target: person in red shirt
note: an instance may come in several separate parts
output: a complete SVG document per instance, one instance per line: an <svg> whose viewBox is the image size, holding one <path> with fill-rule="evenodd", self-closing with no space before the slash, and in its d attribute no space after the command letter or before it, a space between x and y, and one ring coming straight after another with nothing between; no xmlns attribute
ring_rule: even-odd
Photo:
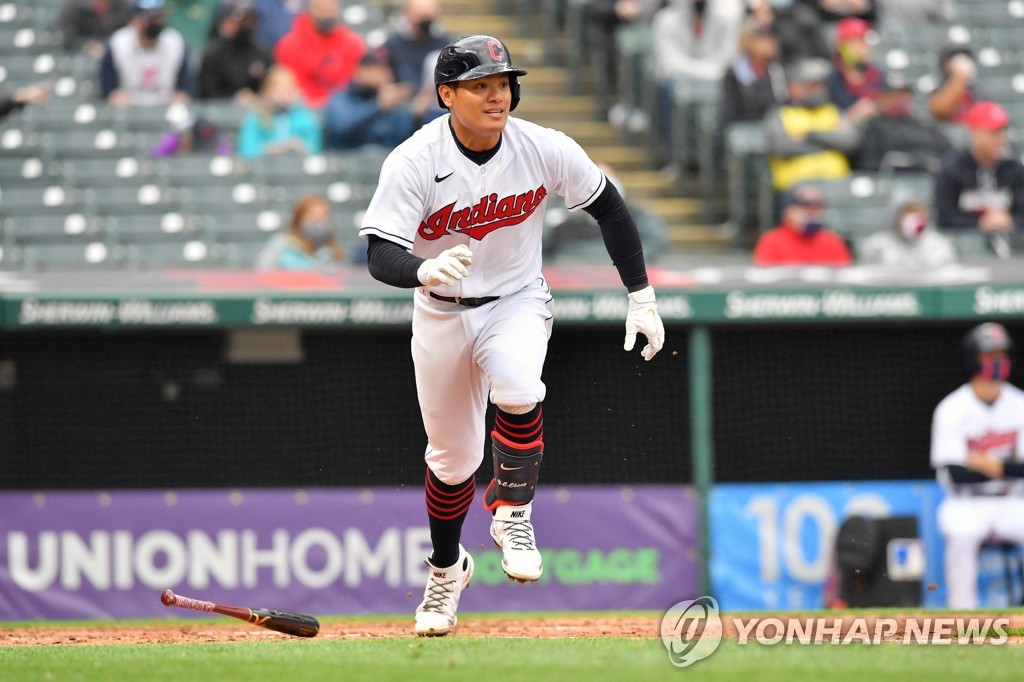
<svg viewBox="0 0 1024 682"><path fill-rule="evenodd" d="M779 226L763 234L756 244L753 256L754 264L758 266L799 265L847 266L853 262L850 252L843 239L823 225L823 198L819 188L805 183L794 188L784 195L782 221Z"/></svg>
<svg viewBox="0 0 1024 682"><path fill-rule="evenodd" d="M343 25L339 20L340 8L339 0L310 0L308 9L296 17L291 30L279 42L274 51L275 60L288 68L294 73L306 104L314 108L322 108L334 92L348 85L358 69L360 61L366 50L365 42L360 35Z"/></svg>

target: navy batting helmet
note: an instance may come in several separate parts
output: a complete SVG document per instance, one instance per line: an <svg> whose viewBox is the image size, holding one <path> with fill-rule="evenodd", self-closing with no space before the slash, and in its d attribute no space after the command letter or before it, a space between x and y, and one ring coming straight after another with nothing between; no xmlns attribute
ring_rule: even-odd
<svg viewBox="0 0 1024 682"><path fill-rule="evenodd" d="M485 35L476 35L461 38L445 46L439 53L434 72L435 89L439 105L443 108L447 108L441 99L438 87L443 84L476 79L499 73L507 73L512 96L510 110L515 110L520 98L520 91L518 76L526 75L527 71L513 67L507 47L497 38Z"/></svg>
<svg viewBox="0 0 1024 682"><path fill-rule="evenodd" d="M978 356L984 353L999 351L1009 352L1012 348L1012 342L1005 328L1001 324L993 322L987 322L973 328L965 335L962 345L968 375L972 377L986 370Z"/></svg>

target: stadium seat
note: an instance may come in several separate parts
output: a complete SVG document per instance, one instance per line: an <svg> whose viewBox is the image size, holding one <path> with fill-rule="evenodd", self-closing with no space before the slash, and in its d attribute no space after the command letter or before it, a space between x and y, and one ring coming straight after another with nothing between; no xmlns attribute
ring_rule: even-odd
<svg viewBox="0 0 1024 682"><path fill-rule="evenodd" d="M71 100L54 100L43 106L26 107L24 114L24 123L35 132L89 131L93 132L112 127L112 121L108 109L89 102L79 102Z"/></svg>
<svg viewBox="0 0 1024 682"><path fill-rule="evenodd" d="M160 132L165 132L169 130L176 124L186 120L189 114L188 107L179 104L167 107L157 106L151 107L133 106L120 108L116 112L116 118L122 131L135 133L151 131Z"/></svg>
<svg viewBox="0 0 1024 682"><path fill-rule="evenodd" d="M257 258L263 247L263 243L256 241L247 242L243 241L241 242L234 242L227 244L223 247L223 264L232 268L240 268L248 269L254 267Z"/></svg>
<svg viewBox="0 0 1024 682"><path fill-rule="evenodd" d="M29 215L7 218L3 222L3 231L5 236L11 243L23 246L33 244L58 243L67 243L72 244L104 240L104 228L99 219L75 212L66 214L45 216Z"/></svg>
<svg viewBox="0 0 1024 682"><path fill-rule="evenodd" d="M99 241L82 244L40 244L23 247L20 253L20 262L22 267L29 270L69 270L92 269L108 269L121 267L122 255L119 250Z"/></svg>
<svg viewBox="0 0 1024 682"><path fill-rule="evenodd" d="M128 245L125 249L126 264L130 267L142 269L159 268L180 268L215 267L222 259L222 247L199 240L179 241L144 243Z"/></svg>
<svg viewBox="0 0 1024 682"><path fill-rule="evenodd" d="M162 214L175 209L178 201L172 191L160 188L157 184L145 184L137 187L115 186L92 188L85 192L85 202L91 211L100 216L139 214Z"/></svg>
<svg viewBox="0 0 1024 682"><path fill-rule="evenodd" d="M168 157L157 162L157 173L162 183L175 187L194 186L200 184L214 186L224 186L237 184L248 179L248 170L242 162L232 157L199 155L193 156Z"/></svg>
<svg viewBox="0 0 1024 682"><path fill-rule="evenodd" d="M281 184L326 184L328 172L331 168L326 157L321 155L302 156L293 154L288 154L254 160L251 164L252 175L258 182L272 187ZM353 166L352 172L356 172Z"/></svg>
<svg viewBox="0 0 1024 682"><path fill-rule="evenodd" d="M24 130L20 127L18 115L11 115L0 127L0 154L5 158L23 158L39 157L41 153L40 136Z"/></svg>
<svg viewBox="0 0 1024 682"><path fill-rule="evenodd" d="M107 220L107 231L112 240L124 245L152 242L160 242L169 243L177 241L189 241L197 238L199 223L195 216L191 216L175 211L168 211L163 213L128 213L111 216Z"/></svg>
<svg viewBox="0 0 1024 682"><path fill-rule="evenodd" d="M28 26L17 26L0 23L0 53L5 59L12 55L34 55L43 53L59 48L59 40L56 34L50 31L41 30Z"/></svg>
<svg viewBox="0 0 1024 682"><path fill-rule="evenodd" d="M229 212L219 213L209 213L200 217L200 223L203 233L207 239L226 244L244 242L253 242L264 243L270 235L288 227L289 214L270 210L235 209Z"/></svg>
<svg viewBox="0 0 1024 682"><path fill-rule="evenodd" d="M25 3L19 2L7 1L0 4L0 26L12 28L32 27L34 20L34 8Z"/></svg>
<svg viewBox="0 0 1024 682"><path fill-rule="evenodd" d="M198 103L193 110L197 116L204 118L217 127L224 133L237 133L242 120L250 109L244 106L237 104L230 100L224 101L208 101Z"/></svg>
<svg viewBox="0 0 1024 682"><path fill-rule="evenodd" d="M72 189L67 189L60 185L52 185L44 187L6 187L0 188L0 216L48 215L59 214L65 214L78 208L81 203L81 199L78 192Z"/></svg>
<svg viewBox="0 0 1024 682"><path fill-rule="evenodd" d="M140 160L134 156L126 156L121 158L79 159L70 159L62 162L61 167L67 180L77 188L117 187L136 187L153 182L154 172L151 162L145 159Z"/></svg>
<svg viewBox="0 0 1024 682"><path fill-rule="evenodd" d="M213 213L223 213L238 207L257 208L265 207L267 203L265 192L252 183L244 182L228 187L202 186L195 186L183 187L180 191L181 205L189 212L194 214Z"/></svg>
<svg viewBox="0 0 1024 682"><path fill-rule="evenodd" d="M114 130L108 128L98 131L69 131L58 133L48 133L42 136L42 148L53 158L119 158L132 155L134 151L129 139L125 136L117 134Z"/></svg>
<svg viewBox="0 0 1024 682"><path fill-rule="evenodd" d="M59 183L52 164L47 163L37 157L0 157L0 191L4 188L25 187L43 187Z"/></svg>

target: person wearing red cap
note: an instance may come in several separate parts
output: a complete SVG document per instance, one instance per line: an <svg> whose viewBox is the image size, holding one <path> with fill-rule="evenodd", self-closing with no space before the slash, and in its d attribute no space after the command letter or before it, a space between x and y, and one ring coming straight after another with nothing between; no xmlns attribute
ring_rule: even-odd
<svg viewBox="0 0 1024 682"><path fill-rule="evenodd" d="M857 105L858 113L867 116L873 114L874 110L872 103L877 99L884 80L883 72L871 63L872 50L866 36L871 30L871 26L866 22L857 18L847 18L837 22L835 35L836 51L834 62L834 70L827 79L830 98L841 110L846 111Z"/></svg>
<svg viewBox="0 0 1024 682"><path fill-rule="evenodd" d="M823 225L824 202L821 190L812 184L803 184L795 187L783 196L782 224L763 234L755 246L753 257L754 264L761 267L788 265L811 265L844 266L852 264L852 255L843 239Z"/></svg>
<svg viewBox="0 0 1024 682"><path fill-rule="evenodd" d="M964 124L969 130L969 147L947 157L935 182L935 197L938 222L941 227L964 230L975 228L985 233L994 249L1001 255L1007 255L1010 233L1024 228L1024 166L1017 159L1006 155L1006 129L1011 122L1004 108L995 102L981 101L971 107L964 118Z"/></svg>

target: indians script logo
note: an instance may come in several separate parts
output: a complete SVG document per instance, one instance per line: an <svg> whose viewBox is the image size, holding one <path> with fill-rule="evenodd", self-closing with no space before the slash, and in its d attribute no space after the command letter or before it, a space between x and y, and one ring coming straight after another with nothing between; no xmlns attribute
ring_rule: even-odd
<svg viewBox="0 0 1024 682"><path fill-rule="evenodd" d="M982 436L975 438L968 438L968 450L994 454L990 451L1001 451L1012 452L1015 445L1018 439L1018 431L1001 432L988 431Z"/></svg>
<svg viewBox="0 0 1024 682"><path fill-rule="evenodd" d="M660 632L663 643L668 651L670 662L677 667L687 667L711 655L718 647L722 638L723 630L718 605L715 599L709 596L702 596L695 600L682 601L669 608L662 619Z"/></svg>
<svg viewBox="0 0 1024 682"><path fill-rule="evenodd" d="M455 209L455 202L446 205L436 211L420 224L418 232L421 237L427 240L435 240L447 234L465 235L480 241L488 234L498 229L521 223L531 216L547 196L546 188L542 185L535 190L530 190L518 195L509 195L499 199L496 193L481 198L474 206Z"/></svg>

